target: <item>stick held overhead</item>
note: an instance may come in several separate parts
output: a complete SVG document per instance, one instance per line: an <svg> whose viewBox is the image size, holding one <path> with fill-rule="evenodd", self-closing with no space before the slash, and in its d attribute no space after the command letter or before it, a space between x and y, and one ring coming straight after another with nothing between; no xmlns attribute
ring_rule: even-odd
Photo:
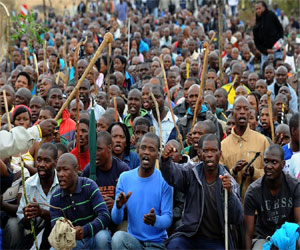
<svg viewBox="0 0 300 250"><path fill-rule="evenodd" d="M102 51L107 45L113 41L113 35L110 33L106 33L104 37L104 39L94 55L85 71L84 72L77 84L73 90L70 94L68 98L61 108L57 114L55 118L55 120L57 120L61 117L63 110L67 107L69 103L74 97L76 93L79 89L87 75L94 65L96 61L100 55Z"/></svg>

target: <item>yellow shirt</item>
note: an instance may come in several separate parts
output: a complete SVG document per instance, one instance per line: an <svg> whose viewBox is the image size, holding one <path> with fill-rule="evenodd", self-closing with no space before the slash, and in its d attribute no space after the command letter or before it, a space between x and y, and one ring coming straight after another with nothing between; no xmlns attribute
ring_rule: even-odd
<svg viewBox="0 0 300 250"><path fill-rule="evenodd" d="M228 95L228 100L231 105L233 105L235 97L236 92L235 91L234 87L231 88L231 91L230 88L232 85L232 83L228 83L230 84L227 84L221 87L224 88L227 92L230 90L230 93ZM246 85L241 85L247 90L247 94L251 93L251 92L247 87Z"/></svg>
<svg viewBox="0 0 300 250"><path fill-rule="evenodd" d="M254 166L254 174L252 178L248 176L244 182L243 189L241 196L243 198L246 191L249 185L264 174L264 167L263 156L266 149L269 145L269 143L265 136L255 131L250 129L249 124L245 132L242 136L238 136L235 132L233 127L230 135L221 142L222 155L220 159L220 163L226 166L230 169L232 175L240 186L242 181L242 176L245 169L241 170L236 176L233 174L232 170L238 160L244 159L249 163L255 156L256 152L260 152L260 156L256 159L252 165Z"/></svg>

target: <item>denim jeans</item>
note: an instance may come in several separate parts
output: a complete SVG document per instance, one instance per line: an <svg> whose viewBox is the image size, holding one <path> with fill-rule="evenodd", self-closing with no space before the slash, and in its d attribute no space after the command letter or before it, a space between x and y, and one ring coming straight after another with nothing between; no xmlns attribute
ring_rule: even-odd
<svg viewBox="0 0 300 250"><path fill-rule="evenodd" d="M81 240L77 240L77 244L75 248L73 249L99 249L104 250L111 249L111 236L108 230L101 230L93 237L83 239L83 244Z"/></svg>
<svg viewBox="0 0 300 250"><path fill-rule="evenodd" d="M223 242L219 240L210 239L203 237L199 236L195 236L190 238L183 236L178 236L180 237L173 238L169 243L167 247L167 249L205 249L224 250L224 242Z"/></svg>
<svg viewBox="0 0 300 250"><path fill-rule="evenodd" d="M117 231L112 238L112 244L111 242L112 250L126 249L139 250L163 249L166 249L164 243L144 242L140 241L130 234L126 232L122 231Z"/></svg>
<svg viewBox="0 0 300 250"><path fill-rule="evenodd" d="M275 59L280 58L282 59L283 57L283 51L278 51L274 53L274 55ZM269 56L262 53L261 56L261 69L262 69L264 62L267 60L267 56Z"/></svg>

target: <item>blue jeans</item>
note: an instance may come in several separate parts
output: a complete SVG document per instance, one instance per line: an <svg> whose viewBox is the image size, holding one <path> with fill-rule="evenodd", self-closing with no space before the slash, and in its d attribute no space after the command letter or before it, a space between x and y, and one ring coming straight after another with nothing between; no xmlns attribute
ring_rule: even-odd
<svg viewBox="0 0 300 250"><path fill-rule="evenodd" d="M84 245L81 240L77 240L77 244L75 248L73 249L101 249L106 250L111 249L111 236L108 230L101 230L93 237L83 239Z"/></svg>
<svg viewBox="0 0 300 250"><path fill-rule="evenodd" d="M164 243L144 242L140 241L130 234L126 232L122 231L118 231L113 235L111 244L112 248L112 250L127 249L137 250L138 249L144 250L159 249L166 249Z"/></svg>
<svg viewBox="0 0 300 250"><path fill-rule="evenodd" d="M171 250L174 249L205 249L224 250L224 242L223 242L219 240L210 239L203 237L199 236L195 236L190 238L183 236L178 236L180 237L173 238L169 243L166 248Z"/></svg>
<svg viewBox="0 0 300 250"><path fill-rule="evenodd" d="M269 55L264 55L266 54L261 53L261 70L263 67L263 65L266 60L267 60L267 56ZM274 53L274 55L275 59L279 58L282 59L283 57L283 51L278 51Z"/></svg>

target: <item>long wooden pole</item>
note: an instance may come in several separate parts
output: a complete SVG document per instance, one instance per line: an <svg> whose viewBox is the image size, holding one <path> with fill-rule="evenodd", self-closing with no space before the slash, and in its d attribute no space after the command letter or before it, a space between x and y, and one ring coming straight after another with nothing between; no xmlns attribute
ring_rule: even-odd
<svg viewBox="0 0 300 250"><path fill-rule="evenodd" d="M33 53L33 58L35 66L36 73L37 75L37 80L39 77L39 72L37 58L35 53Z"/></svg>
<svg viewBox="0 0 300 250"><path fill-rule="evenodd" d="M209 47L207 43L204 43L203 47L205 48L203 63L202 71L201 76L201 82L199 90L199 92L195 108L193 116L193 120L191 129L193 129L194 126L196 122L197 114L199 103L202 97L205 80L206 73L208 60Z"/></svg>
<svg viewBox="0 0 300 250"><path fill-rule="evenodd" d="M83 82L85 78L91 69L94 65L96 61L100 55L105 46L113 41L113 35L110 33L106 33L104 37L104 39L94 55L90 62L88 66L85 70L83 74L73 90L57 114L55 118L55 120L58 120L60 117L64 109L68 106L70 102L74 97L76 93L79 89Z"/></svg>
<svg viewBox="0 0 300 250"><path fill-rule="evenodd" d="M107 67L106 84L106 91L108 100L110 100L110 95L109 91L110 85L110 77L111 63L112 65L111 58L112 49L111 47L111 43L108 44L108 50L107 63ZM104 83L105 85L105 82Z"/></svg>
<svg viewBox="0 0 300 250"><path fill-rule="evenodd" d="M64 63L65 79L65 88L68 84L68 76L67 78L68 72L67 56L67 38L68 37L64 36L64 52L63 50Z"/></svg>
<svg viewBox="0 0 300 250"><path fill-rule="evenodd" d="M113 100L114 110L114 114L115 122L118 122L119 118L118 110L117 105L116 97L114 97Z"/></svg>
<svg viewBox="0 0 300 250"><path fill-rule="evenodd" d="M169 108L172 116L172 120L175 128L176 129L178 138L181 145L182 150L184 151L184 147L182 139L182 136L175 120L175 116L172 107L171 102L170 93L169 89L166 75L164 67L164 63L163 62L162 57L160 57L160 61L161 67L163 74L164 78L165 88L167 93Z"/></svg>
<svg viewBox="0 0 300 250"><path fill-rule="evenodd" d="M43 73L46 73L48 71L47 60L47 53L46 55L47 51L46 52L47 43L45 39L43 48L44 56L44 62Z"/></svg>
<svg viewBox="0 0 300 250"><path fill-rule="evenodd" d="M159 107L156 99L151 90L150 93L150 94L154 103L156 112L157 114L158 123L160 132L160 152L162 152L162 129L160 116Z"/></svg>
<svg viewBox="0 0 300 250"><path fill-rule="evenodd" d="M7 99L6 94L6 90L3 90L3 94L5 107L5 110L7 118L8 130L10 131L12 128L10 118L8 107Z"/></svg>
<svg viewBox="0 0 300 250"><path fill-rule="evenodd" d="M271 133L272 141L274 144L275 140L274 128L273 117L272 109L271 94L272 92L269 90L267 93L267 97L268 109L270 121Z"/></svg>
<svg viewBox="0 0 300 250"><path fill-rule="evenodd" d="M226 250L230 249L228 247L228 191L225 187L224 192L224 202L225 200L224 208L225 212L224 210L225 224L225 250Z"/></svg>
<svg viewBox="0 0 300 250"><path fill-rule="evenodd" d="M223 84L224 79L223 74L222 55L223 49L223 19L222 21L223 13L223 0L219 0L218 8L219 8L218 14L218 18L219 40L219 45L218 43L219 51L219 76L221 84L222 86Z"/></svg>

